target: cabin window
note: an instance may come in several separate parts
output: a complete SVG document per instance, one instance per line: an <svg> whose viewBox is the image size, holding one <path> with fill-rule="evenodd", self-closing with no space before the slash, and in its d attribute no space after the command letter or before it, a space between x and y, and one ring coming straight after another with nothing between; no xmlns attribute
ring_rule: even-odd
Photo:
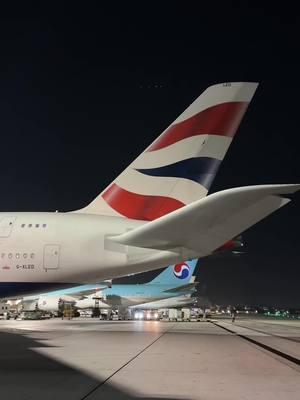
<svg viewBox="0 0 300 400"><path fill-rule="evenodd" d="M24 228L25 226L24 222L21 226L21 228Z"/></svg>
<svg viewBox="0 0 300 400"><path fill-rule="evenodd" d="M46 228L47 224L44 223L43 226L43 228Z"/></svg>
<svg viewBox="0 0 300 400"><path fill-rule="evenodd" d="M32 226L32 224L29 224L28 227L31 228Z"/></svg>
<svg viewBox="0 0 300 400"><path fill-rule="evenodd" d="M23 258L27 258L27 253L24 253L23 256Z"/></svg>
<svg viewBox="0 0 300 400"><path fill-rule="evenodd" d="M20 254L18 253L16 253L16 258L19 259L20 258Z"/></svg>
<svg viewBox="0 0 300 400"><path fill-rule="evenodd" d="M12 253L9 253L8 256L8 258L12 258L13 254L12 256Z"/></svg>
<svg viewBox="0 0 300 400"><path fill-rule="evenodd" d="M36 224L35 227L38 228L39 228L39 224Z"/></svg>
<svg viewBox="0 0 300 400"><path fill-rule="evenodd" d="M33 253L31 253L30 256L32 258L34 258L35 254Z"/></svg>

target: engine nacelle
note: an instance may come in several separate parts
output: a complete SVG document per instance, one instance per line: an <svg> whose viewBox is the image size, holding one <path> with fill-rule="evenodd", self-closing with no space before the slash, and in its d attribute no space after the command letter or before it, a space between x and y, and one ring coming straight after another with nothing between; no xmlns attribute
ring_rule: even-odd
<svg viewBox="0 0 300 400"><path fill-rule="evenodd" d="M88 298L77 300L75 304L76 308L81 309L92 309L96 307L103 308L110 308L110 306L103 302L99 300L92 297L88 297Z"/></svg>
<svg viewBox="0 0 300 400"><path fill-rule="evenodd" d="M39 298L37 304L38 309L42 311L55 312L59 311L60 306L61 302L60 296L45 296Z"/></svg>
<svg viewBox="0 0 300 400"><path fill-rule="evenodd" d="M38 303L37 299L33 300L22 300L20 304L21 304L22 311L36 311L37 307L37 303Z"/></svg>

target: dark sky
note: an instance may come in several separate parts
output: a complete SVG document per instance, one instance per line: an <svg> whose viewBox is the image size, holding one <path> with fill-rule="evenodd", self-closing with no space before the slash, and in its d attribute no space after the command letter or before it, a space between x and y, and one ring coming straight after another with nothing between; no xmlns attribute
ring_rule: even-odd
<svg viewBox="0 0 300 400"><path fill-rule="evenodd" d="M112 3L110 8L102 7L101 2L76 5L70 2L58 2L57 6L26 2L24 6L1 10L0 25L0 127L2 134L1 159L1 186L0 209L4 211L66 211L80 208L92 200L171 122L209 85L224 81L259 81L260 86L217 176L212 191L243 185L270 183L300 183L299 165L300 73L300 16L296 9L266 5L254 7L250 2L226 2L226 7L221 7L219 2L180 3L180 7L170 2L164 9L163 3L141 2L140 6ZM203 292L214 301L300 305L299 284L300 280L299 231L300 196L296 195L294 202L244 233L247 253L240 257L227 256L203 260L199 266L198 278Z"/></svg>

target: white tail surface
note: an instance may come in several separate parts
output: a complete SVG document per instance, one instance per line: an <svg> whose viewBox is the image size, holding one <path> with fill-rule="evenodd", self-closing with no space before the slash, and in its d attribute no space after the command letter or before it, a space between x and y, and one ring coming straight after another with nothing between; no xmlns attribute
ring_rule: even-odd
<svg viewBox="0 0 300 400"><path fill-rule="evenodd" d="M251 100L257 87L258 83L240 82L219 84L209 87L131 164L89 205L77 212L85 213L122 216L132 219L151 221L193 202L205 197Z"/></svg>

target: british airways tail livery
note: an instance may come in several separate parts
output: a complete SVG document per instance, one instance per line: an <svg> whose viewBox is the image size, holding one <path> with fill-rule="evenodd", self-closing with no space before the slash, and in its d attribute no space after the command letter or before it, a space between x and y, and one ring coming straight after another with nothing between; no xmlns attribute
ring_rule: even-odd
<svg viewBox="0 0 300 400"><path fill-rule="evenodd" d="M235 82L211 86L197 99L132 163L88 206L80 210L68 213L0 213L0 298L62 286L75 286L81 283L89 283L163 267L172 264L179 264L191 259L204 257L212 254L233 238L290 201L281 196L299 191L300 185L270 185L250 186L224 190L210 195L206 195L257 87L257 83Z"/></svg>
<svg viewBox="0 0 300 400"><path fill-rule="evenodd" d="M193 202L205 197L253 96L257 87L257 83L225 83L212 86L207 89L132 163L90 204L79 212L117 216L123 216L131 219L149 221L153 220Z"/></svg>

